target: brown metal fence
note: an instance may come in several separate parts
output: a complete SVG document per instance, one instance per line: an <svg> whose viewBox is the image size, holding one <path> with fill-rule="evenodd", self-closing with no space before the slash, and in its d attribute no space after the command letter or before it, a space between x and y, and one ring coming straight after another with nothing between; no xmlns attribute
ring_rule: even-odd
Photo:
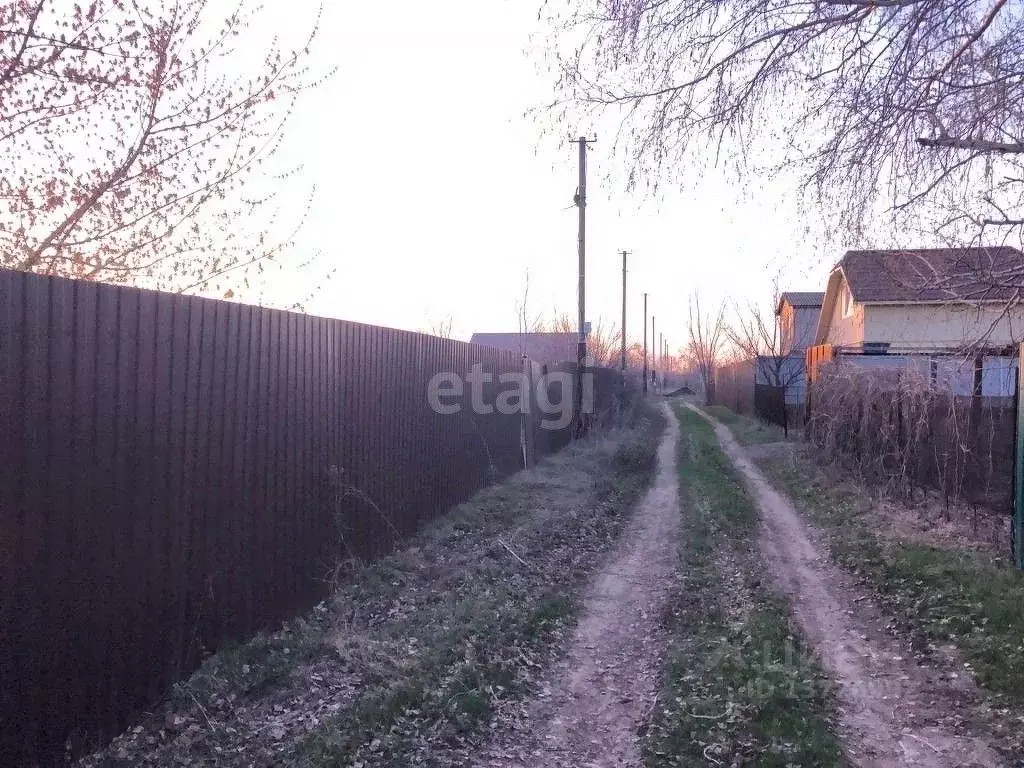
<svg viewBox="0 0 1024 768"><path fill-rule="evenodd" d="M814 407L813 398L813 392L814 386L820 378L821 368L831 362L835 356L835 350L832 344L822 344L807 348L805 355L805 371L806 379L805 384L804 421L806 426Z"/></svg>
<svg viewBox="0 0 1024 768"><path fill-rule="evenodd" d="M711 404L727 407L737 413L753 415L755 403L754 396L755 372L755 362L751 360L745 360L736 363L716 367L714 373L714 390Z"/></svg>
<svg viewBox="0 0 1024 768"><path fill-rule="evenodd" d="M492 374L525 370L519 355L424 335L211 300L3 271L0 279L0 765L55 763L112 736L222 641L271 626L324 597L329 567L345 555L373 556L484 485L522 468L524 434L535 456L567 443L569 432L539 432L538 415L473 414L467 389L457 416L438 415L427 402L428 381L439 371L466 374L475 362ZM490 383L483 399L491 404L501 385Z"/></svg>

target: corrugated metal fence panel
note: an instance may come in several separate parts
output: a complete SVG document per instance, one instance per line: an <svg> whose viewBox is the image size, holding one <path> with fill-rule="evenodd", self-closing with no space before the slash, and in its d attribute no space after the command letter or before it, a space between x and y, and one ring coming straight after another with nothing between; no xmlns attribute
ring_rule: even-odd
<svg viewBox="0 0 1024 768"><path fill-rule="evenodd" d="M808 383L813 384L817 379L820 365L830 362L834 357L834 347L829 344L816 345L818 346L809 347L806 351L806 359L807 379Z"/></svg>
<svg viewBox="0 0 1024 768"><path fill-rule="evenodd" d="M754 408L755 360L749 359L726 365L719 366L714 369L714 381L713 404L727 407L738 413L747 414L753 414Z"/></svg>
<svg viewBox="0 0 1024 768"><path fill-rule="evenodd" d="M61 762L67 741L76 754L112 736L220 643L278 623L325 596L330 568L345 556L375 557L434 516L523 466L522 434L537 459L565 444L566 435L540 429L542 414L474 413L471 386L457 399L461 413L447 417L431 410L426 392L433 375L447 370L465 378L474 363L493 378L481 387L487 404L512 385L498 377L524 371L520 355L418 334L197 298L0 271L0 676L0 765Z"/></svg>

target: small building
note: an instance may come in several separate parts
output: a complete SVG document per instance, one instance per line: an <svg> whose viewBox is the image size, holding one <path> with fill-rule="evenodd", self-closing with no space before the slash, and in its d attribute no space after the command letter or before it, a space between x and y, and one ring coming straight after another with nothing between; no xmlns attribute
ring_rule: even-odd
<svg viewBox="0 0 1024 768"><path fill-rule="evenodd" d="M820 312L825 294L821 292L796 292L788 291L781 294L775 312L779 325L781 352L785 355L796 353L802 354L808 347L813 346Z"/></svg>
<svg viewBox="0 0 1024 768"><path fill-rule="evenodd" d="M575 363L577 359L577 349L578 337L576 333L553 332L535 332L523 333L512 332L508 333L473 333L470 343L514 352L526 356L536 363L548 365L569 362Z"/></svg>
<svg viewBox="0 0 1024 768"><path fill-rule="evenodd" d="M824 292L809 292L787 291L780 294L775 310L778 326L780 356L761 356L755 360L755 385L785 386L785 401L788 406L800 406L805 400L805 350L813 345L818 319L824 296Z"/></svg>

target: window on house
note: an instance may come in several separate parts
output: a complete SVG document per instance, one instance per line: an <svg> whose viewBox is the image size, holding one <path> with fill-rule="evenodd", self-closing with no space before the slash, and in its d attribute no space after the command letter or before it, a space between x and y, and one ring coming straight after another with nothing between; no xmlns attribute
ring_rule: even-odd
<svg viewBox="0 0 1024 768"><path fill-rule="evenodd" d="M842 291L842 311L843 317L850 317L853 313L854 305L852 295L847 285L844 283Z"/></svg>

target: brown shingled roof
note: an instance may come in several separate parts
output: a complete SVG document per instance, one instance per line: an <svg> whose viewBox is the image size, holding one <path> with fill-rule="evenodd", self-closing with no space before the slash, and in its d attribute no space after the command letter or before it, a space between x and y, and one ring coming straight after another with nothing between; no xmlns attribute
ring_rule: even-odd
<svg viewBox="0 0 1024 768"><path fill-rule="evenodd" d="M781 293L775 311L777 315L781 313L783 303L787 303L794 307L807 308L817 308L821 307L824 297L824 292L809 292L787 291Z"/></svg>
<svg viewBox="0 0 1024 768"><path fill-rule="evenodd" d="M821 307L824 296L824 292L809 292L787 291L782 293L780 298L795 307Z"/></svg>
<svg viewBox="0 0 1024 768"><path fill-rule="evenodd" d="M1006 301L1024 297L1024 254L1011 246L948 249L856 250L847 252L839 263L854 299L859 302Z"/></svg>

